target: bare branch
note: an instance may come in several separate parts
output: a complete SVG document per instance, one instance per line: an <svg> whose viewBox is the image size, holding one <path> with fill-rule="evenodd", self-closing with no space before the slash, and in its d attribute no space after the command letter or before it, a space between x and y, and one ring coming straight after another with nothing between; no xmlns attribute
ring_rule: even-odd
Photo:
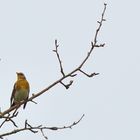
<svg viewBox="0 0 140 140"><path fill-rule="evenodd" d="M46 140L48 140L48 137L44 134L43 129L40 129L41 132L43 136Z"/></svg>
<svg viewBox="0 0 140 140"><path fill-rule="evenodd" d="M44 137L44 138L48 139L47 138L44 133L43 130L47 130L45 129L52 130L58 130L70 128L70 129L74 126L76 125L83 119L84 115L84 113L82 116L78 121L74 122L71 124L67 126L59 127L43 127L42 125L36 126L32 126L26 121L28 120L25 120L25 124L23 128L17 129L14 130L3 134L0 134L0 138L3 139L3 137L17 133L21 132L22 131L31 131L33 133L38 133L39 131L39 129Z"/></svg>
<svg viewBox="0 0 140 140"><path fill-rule="evenodd" d="M60 58L59 51L58 53L58 48L59 46L57 42L59 41L55 40L55 50L52 50L55 52L59 62L61 74L62 74L64 78L65 76L65 75L62 64L62 60ZM67 89L72 85L73 81L70 81L69 84L65 84L61 81L59 82ZM77 74L73 74L73 75L70 76L72 77L77 76L75 75Z"/></svg>
<svg viewBox="0 0 140 140"><path fill-rule="evenodd" d="M31 102L35 104L36 104L38 103L32 100Z"/></svg>
<svg viewBox="0 0 140 140"><path fill-rule="evenodd" d="M67 89L72 85L73 81L72 80L68 83L70 84L65 85L67 84L64 84L61 80L60 83Z"/></svg>
<svg viewBox="0 0 140 140"><path fill-rule="evenodd" d="M59 60L60 68L61 68L61 72L63 76L59 79L57 80L53 83L41 91L37 93L32 95L27 101L23 101L19 103L21 104L13 106L10 108L0 113L0 118L4 118L4 116L17 108L22 105L26 102L30 102L31 101L32 103L33 99L34 99L46 92L50 89L54 87L56 85L60 83L62 83L63 80L69 77L71 77L76 76L76 72L80 71L83 66L86 62L90 56L93 51L94 48L97 47L104 47L104 44L100 45L102 44L98 45L97 42L97 38L100 30L102 26L103 21L105 21L104 16L106 9L106 4L104 4L104 7L100 21L98 21L99 25L95 33L94 40L95 41L91 42L91 47L88 53L87 54L87 55L83 60L79 66L72 71L67 74L64 74L64 73L61 61L58 53L57 50L58 47L57 40L55 42L56 50L53 51L56 52L58 60ZM81 71L84 74L90 77L90 76L91 75L85 74L85 72ZM97 73L93 74L91 76L94 75L97 75Z"/></svg>
<svg viewBox="0 0 140 140"><path fill-rule="evenodd" d="M98 73L94 73L96 72L89 74L88 74L80 69L79 71L88 77L92 77L98 75L100 74Z"/></svg>
<svg viewBox="0 0 140 140"><path fill-rule="evenodd" d="M97 38L100 30L102 26L103 21L105 21L104 16L106 9L106 5L108 5L104 3L104 7L100 21L98 21L99 25L97 29L96 30L94 38L94 42L91 42L91 46L92 46L86 57L83 61L79 66L78 69L79 67L79 69L83 67L83 66L90 56L94 48L95 47L100 46L100 45L97 45ZM104 47L105 43L104 45L101 45L103 47Z"/></svg>
<svg viewBox="0 0 140 140"><path fill-rule="evenodd" d="M77 76L77 74L72 74L69 76L73 77Z"/></svg>
<svg viewBox="0 0 140 140"><path fill-rule="evenodd" d="M60 58L60 54L59 56L58 49L59 46L56 39L55 42L55 48L57 49L53 50L56 54L59 62L61 72L64 78L65 74L63 68L61 59Z"/></svg>
<svg viewBox="0 0 140 140"><path fill-rule="evenodd" d="M10 122L8 121L12 122L12 124L16 127L17 127L16 123L11 119L15 118L18 114L18 112L16 112L16 109L11 116L9 112L7 116L3 116L3 117L5 120L1 123L0 128L7 122Z"/></svg>
<svg viewBox="0 0 140 140"><path fill-rule="evenodd" d="M95 47L104 47L105 45L105 43L99 45L95 45ZM93 46L93 42L91 42L92 47Z"/></svg>

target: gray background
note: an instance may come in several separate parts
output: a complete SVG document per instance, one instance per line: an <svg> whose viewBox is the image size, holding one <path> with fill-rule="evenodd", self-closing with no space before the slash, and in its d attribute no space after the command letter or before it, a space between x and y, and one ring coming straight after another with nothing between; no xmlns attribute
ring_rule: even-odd
<svg viewBox="0 0 140 140"><path fill-rule="evenodd" d="M79 74L74 79L74 83L68 91L61 85L56 86L35 100L39 104L28 103L25 111L21 109L19 115L15 120L20 127L24 126L24 120L28 119L29 123L34 125L43 124L49 126L60 126L67 125L79 119L84 112L85 118L76 126L71 129L59 131L46 131L46 134L50 140L73 140L77 139L84 140L125 140L140 139L140 95L139 91L140 75L140 66L138 62L140 58L139 51L139 28L140 23L139 16L139 8L140 2L137 0L113 0L105 2L108 4L106 14L107 22L104 22L102 30L100 32L98 40L99 43L106 43L106 48L96 48L93 54L84 67L85 72L99 72L100 75L90 79L83 75ZM0 85L0 106L2 111L8 108L10 103L10 98L14 83L16 79L16 71L22 71L30 82L31 90L30 94L36 93L61 77L61 74L56 56L52 51L54 48L54 40L58 39L60 46L59 51L63 61L65 72L69 72L79 65L87 53L97 27L97 21L100 18L104 1L100 0L51 0L6 0L0 2ZM9 140L42 139L41 134L33 134L29 132L24 132L8 137ZM8 123L3 126L0 133L9 131L14 128L12 124ZM74 78L69 78L66 82Z"/></svg>

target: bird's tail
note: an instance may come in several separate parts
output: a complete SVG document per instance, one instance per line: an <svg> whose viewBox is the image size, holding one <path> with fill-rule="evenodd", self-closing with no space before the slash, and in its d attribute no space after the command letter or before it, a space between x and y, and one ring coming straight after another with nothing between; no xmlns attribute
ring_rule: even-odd
<svg viewBox="0 0 140 140"><path fill-rule="evenodd" d="M23 106L23 109L25 109L27 102L25 102Z"/></svg>

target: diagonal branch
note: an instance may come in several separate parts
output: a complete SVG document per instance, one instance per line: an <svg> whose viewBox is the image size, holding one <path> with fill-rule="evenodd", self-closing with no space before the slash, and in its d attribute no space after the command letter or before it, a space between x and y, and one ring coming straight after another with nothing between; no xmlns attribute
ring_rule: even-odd
<svg viewBox="0 0 140 140"><path fill-rule="evenodd" d="M80 71L80 70L86 62L90 56L93 51L94 48L97 47L102 47L105 45L98 45L97 42L97 38L100 30L102 26L103 21L105 21L104 17L106 9L106 5L108 4L104 4L104 7L100 21L98 21L99 25L95 33L94 39L92 43L91 41L91 47L88 53L87 54L87 55L83 60L79 66L72 71L67 74L65 74L62 72L60 73L63 73L63 77L61 77L61 78L57 80L53 83L41 91L37 93L32 95L27 101L23 101L18 105L22 105L26 102L30 102L31 101L32 103L33 99L34 99L41 95L47 91L52 88L56 85L58 84L65 79L72 76L75 76L75 73L79 71ZM3 112L0 113L0 118L3 118L5 114L7 114L12 111L16 109L19 106L17 105L14 106L8 109ZM56 45L57 47L57 43L56 41ZM60 66L61 68L63 67L61 66Z"/></svg>
<svg viewBox="0 0 140 140"><path fill-rule="evenodd" d="M105 45L106 44L101 45L97 45L97 38L100 30L102 26L103 21L105 21L104 17L106 9L107 4L105 3L104 2L104 7L100 21L98 21L99 25L97 29L96 30L94 38L94 43L92 40L91 44L91 48L89 52L88 52L86 57L83 61L79 66L78 68L80 69L85 63L90 56L92 52L95 47L104 47Z"/></svg>

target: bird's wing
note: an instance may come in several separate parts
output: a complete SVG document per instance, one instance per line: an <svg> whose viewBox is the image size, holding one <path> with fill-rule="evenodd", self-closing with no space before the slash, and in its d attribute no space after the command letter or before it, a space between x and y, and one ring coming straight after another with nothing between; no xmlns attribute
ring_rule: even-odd
<svg viewBox="0 0 140 140"><path fill-rule="evenodd" d="M28 95L26 99L27 101L29 97L30 88L30 86L27 80L28 93ZM25 102L23 108L25 109L27 102Z"/></svg>
<svg viewBox="0 0 140 140"><path fill-rule="evenodd" d="M16 89L15 88L16 84L15 82L12 93L10 100L11 102L10 101L11 105L12 106L15 93Z"/></svg>

